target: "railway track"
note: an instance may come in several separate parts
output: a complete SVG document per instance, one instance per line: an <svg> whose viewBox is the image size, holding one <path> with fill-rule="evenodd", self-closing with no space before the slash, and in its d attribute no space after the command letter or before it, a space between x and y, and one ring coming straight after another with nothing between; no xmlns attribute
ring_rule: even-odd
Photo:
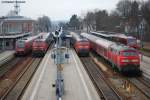
<svg viewBox="0 0 150 100"><path fill-rule="evenodd" d="M24 92L25 88L27 87L30 82L30 81L32 78L32 77L36 71L36 70L42 59L43 58L34 58L30 60L26 66L25 70L24 68L23 70L11 86L3 95L1 99L4 100L9 100L13 99L11 100L16 100L20 99L20 98Z"/></svg>
<svg viewBox="0 0 150 100"><path fill-rule="evenodd" d="M15 65L19 62L21 62L27 58L25 58L21 57L23 58L17 57L14 58L8 62L0 66L0 77L2 77L7 71L15 66L17 66ZM10 65L11 65L11 66L10 67Z"/></svg>
<svg viewBox="0 0 150 100"><path fill-rule="evenodd" d="M107 80L103 75L103 74L98 68L95 63L93 63L91 58L89 57L88 57L84 58L86 57L82 57L80 58L83 63L85 67L85 68L87 71L90 77L93 81L93 83L94 83L99 95L101 96L99 97L103 100L119 100L123 98L118 94L117 93L110 85L107 81Z"/></svg>
<svg viewBox="0 0 150 100"><path fill-rule="evenodd" d="M149 79L145 77L139 77L141 78L137 78L137 79L149 88L150 88L150 79Z"/></svg>
<svg viewBox="0 0 150 100"><path fill-rule="evenodd" d="M129 78L131 77L125 77L118 73L113 74L114 72L110 69L110 65L106 64L106 63L103 59L101 62L101 58L97 57L99 56L94 55L97 60L105 65L109 70L108 70L105 72L103 72L110 79L113 77L111 76L115 76L117 81L119 80L121 84L122 83L123 83L123 88L126 85L126 86L128 87L124 88L123 92L121 89L121 93L121 94L125 94L126 97L124 98L129 99L137 99L142 100L140 99L149 100L150 98L150 80L149 80L145 77L144 76L138 77ZM118 87L117 85L119 84L114 83L115 88L119 88ZM124 81L125 82L127 82L127 84L127 85L126 84L126 83L124 85ZM94 58L91 55L92 59ZM128 92L128 93L125 92L129 91ZM120 85L119 89L120 87L121 87ZM119 91L120 91L120 90L117 90Z"/></svg>
<svg viewBox="0 0 150 100"><path fill-rule="evenodd" d="M5 73L0 77L0 94L1 100L5 97L5 96L11 89L17 81L18 79L19 76L20 78L22 71L23 73L23 70L27 68L28 67L26 67L29 62L33 60L32 59L31 57L26 57L24 58L19 60L19 62L15 63L13 67L10 62L9 64L7 65L12 67Z"/></svg>
<svg viewBox="0 0 150 100"><path fill-rule="evenodd" d="M40 63L42 59L43 58L33 58L30 56L26 56L28 57L16 57L11 60L12 61L7 62L1 66L0 67L0 100L16 100L20 99L21 96L30 82L30 81L32 78L38 67L38 66ZM50 47L51 49L51 46Z"/></svg>
<svg viewBox="0 0 150 100"><path fill-rule="evenodd" d="M150 99L150 84L147 84L146 81L145 81L141 78L128 78L129 82L132 83L136 88L137 86L137 90L138 88L146 97Z"/></svg>

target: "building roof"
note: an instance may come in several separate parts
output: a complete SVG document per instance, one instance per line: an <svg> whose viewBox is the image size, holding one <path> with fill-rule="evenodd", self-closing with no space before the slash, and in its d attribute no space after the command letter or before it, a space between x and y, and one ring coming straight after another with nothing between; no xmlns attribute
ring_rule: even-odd
<svg viewBox="0 0 150 100"><path fill-rule="evenodd" d="M7 21L35 21L33 19L22 16L8 16L4 17L1 17L0 20L1 22L2 20L6 22Z"/></svg>
<svg viewBox="0 0 150 100"><path fill-rule="evenodd" d="M32 34L30 33L24 33L20 34L10 35L2 35L1 34L0 39L6 38L4 39L15 38L26 36Z"/></svg>

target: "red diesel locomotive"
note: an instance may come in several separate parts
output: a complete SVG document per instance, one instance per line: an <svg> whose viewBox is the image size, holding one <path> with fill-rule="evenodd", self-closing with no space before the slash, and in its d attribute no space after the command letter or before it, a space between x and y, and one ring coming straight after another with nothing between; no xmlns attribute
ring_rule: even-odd
<svg viewBox="0 0 150 100"><path fill-rule="evenodd" d="M123 45L117 44L111 41L105 40L107 39L100 38L90 34L84 33L81 34L81 35L89 40L91 44L89 45L91 45L91 49L95 51L98 54L104 58L112 64L114 68L120 69L119 70L120 72L126 75L129 74L137 74L139 75L141 71L140 70L140 57L138 51L136 49Z"/></svg>
<svg viewBox="0 0 150 100"><path fill-rule="evenodd" d="M43 34L38 34L38 35L25 38L17 40L16 42L15 53L17 55L25 55L32 51L32 44L34 40L42 35Z"/></svg>
<svg viewBox="0 0 150 100"><path fill-rule="evenodd" d="M41 37L33 41L32 48L32 56L44 56L47 51L50 44L53 40L53 37L51 33L44 33Z"/></svg>
<svg viewBox="0 0 150 100"><path fill-rule="evenodd" d="M72 32L70 33L72 36L72 41L71 42L76 51L79 56L88 56L89 55L90 45L89 41L85 38L76 33Z"/></svg>

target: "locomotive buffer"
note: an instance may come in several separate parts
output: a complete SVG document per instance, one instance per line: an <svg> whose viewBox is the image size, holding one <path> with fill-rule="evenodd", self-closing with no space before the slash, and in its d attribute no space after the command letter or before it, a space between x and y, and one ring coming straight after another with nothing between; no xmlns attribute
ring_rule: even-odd
<svg viewBox="0 0 150 100"><path fill-rule="evenodd" d="M63 68L63 64L67 62L68 62L69 57L68 48L64 47L61 46L61 39L60 41L61 37L60 39L59 34L61 34L62 31L56 31L55 34L57 38L56 37L56 42L55 47L52 51L51 57L54 59L54 62L57 66L57 78L54 85L52 86L56 88L56 94L57 100L62 100L62 96L64 95L64 80L62 74Z"/></svg>

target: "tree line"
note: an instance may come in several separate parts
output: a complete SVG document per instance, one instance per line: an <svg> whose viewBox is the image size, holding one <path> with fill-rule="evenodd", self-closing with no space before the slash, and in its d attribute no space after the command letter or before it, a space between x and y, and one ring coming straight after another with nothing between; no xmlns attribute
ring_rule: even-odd
<svg viewBox="0 0 150 100"><path fill-rule="evenodd" d="M35 30L39 32L49 32L51 30L52 24L51 19L47 16L41 16L43 17L39 17L35 22Z"/></svg>
<svg viewBox="0 0 150 100"><path fill-rule="evenodd" d="M144 34L146 40L150 40L150 2L149 0L144 2L145 1L139 2L141 1L131 0L120 0L117 4L116 9L115 9L109 13L108 12L107 10L100 10L88 11L85 16L79 16L75 14L71 16L70 21L67 23L60 24L66 28L77 30L96 31L102 31L100 30L109 31L118 32L122 32L126 34L130 34L135 36L139 38L141 33L139 33L140 29L140 25L144 25L143 28L144 30L142 34Z"/></svg>

